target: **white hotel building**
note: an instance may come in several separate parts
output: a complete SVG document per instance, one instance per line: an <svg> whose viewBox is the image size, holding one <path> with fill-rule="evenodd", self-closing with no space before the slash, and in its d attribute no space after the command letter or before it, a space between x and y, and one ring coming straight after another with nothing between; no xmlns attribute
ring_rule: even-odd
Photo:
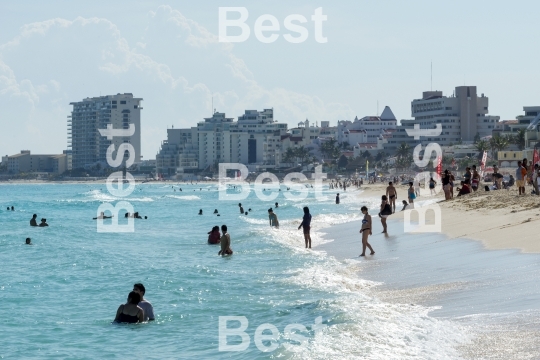
<svg viewBox="0 0 540 360"><path fill-rule="evenodd" d="M393 154L402 143L407 143L412 149L418 144L426 145L433 142L443 146L448 146L459 143L470 144L474 142L475 138L480 138L491 135L500 117L487 115L489 102L487 97L482 94L478 97L476 86L458 86L451 97L443 96L443 91L428 91L424 92L421 99L412 100L411 109L413 120L401 120L401 123L388 141L384 146L386 152ZM439 136L422 137L418 140L414 140L414 137L407 134L406 129L413 129L416 124L422 129L435 129L437 124L441 124L442 132Z"/></svg>
<svg viewBox="0 0 540 360"><path fill-rule="evenodd" d="M89 167L99 163L103 166L107 166L106 156L107 148L114 143L117 150L121 143L130 143L135 151L135 163L139 163L141 159L141 149L140 114L142 98L134 98L130 92L125 94L110 95L83 99L82 101L69 103L73 106L72 114L68 118L68 147L72 152L72 165L73 169ZM114 137L112 141L101 135L97 129L106 129L108 124L112 124L113 129L127 129L131 123L135 126L135 133L129 137ZM123 157L128 157L127 151Z"/></svg>
<svg viewBox="0 0 540 360"><path fill-rule="evenodd" d="M275 122L273 115L273 109L265 109L262 111L246 110L244 115L239 116L236 123L233 118L227 118L224 113L215 112L212 117L206 118L195 127L188 129L168 129L168 139L163 142L160 152L156 156L158 173L166 175L176 175L180 176L184 173L191 173L199 171L216 171L218 163L243 163L252 171L275 168L279 163L279 152L281 137L287 133L287 124Z"/></svg>

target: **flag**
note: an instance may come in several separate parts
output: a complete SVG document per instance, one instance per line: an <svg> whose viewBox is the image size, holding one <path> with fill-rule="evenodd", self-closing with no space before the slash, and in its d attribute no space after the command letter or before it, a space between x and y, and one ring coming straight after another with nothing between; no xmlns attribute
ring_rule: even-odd
<svg viewBox="0 0 540 360"><path fill-rule="evenodd" d="M437 164L436 171L439 177L443 176L442 175L442 160L441 156L438 156L437 160Z"/></svg>
<svg viewBox="0 0 540 360"><path fill-rule="evenodd" d="M366 175L369 180L369 160L366 160Z"/></svg>
<svg viewBox="0 0 540 360"><path fill-rule="evenodd" d="M487 159L487 151L484 151L480 167L481 170L480 175L482 176L484 175L484 171Z"/></svg>

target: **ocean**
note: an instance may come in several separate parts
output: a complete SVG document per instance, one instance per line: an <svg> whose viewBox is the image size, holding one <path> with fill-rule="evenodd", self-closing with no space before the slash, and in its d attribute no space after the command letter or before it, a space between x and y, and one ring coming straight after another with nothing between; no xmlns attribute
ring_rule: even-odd
<svg viewBox="0 0 540 360"><path fill-rule="evenodd" d="M311 188L301 189L308 197L302 201L285 198L286 188L282 186L276 200L260 201L253 192L241 202L248 215L240 215L237 200L220 200L218 184L141 183L127 199L144 219L136 219L134 233L97 233L95 217L100 203L124 200L110 195L104 184L0 184L0 301L2 312L0 358L86 358L215 359L228 358L251 359L287 358L298 359L445 359L462 357L462 348L476 339L470 324L457 320L458 311L437 316L438 300L429 305L396 301L374 291L395 279L375 275L377 266L366 270L368 260L358 260L360 242L339 249L348 256L332 256L328 249L338 242L327 229L361 219L360 207L365 204L373 208L377 205L376 199L361 200L361 191L351 188L341 194L341 205L334 204L335 190L323 189L327 199L316 199ZM117 309L138 281L146 286L146 298L154 305L155 322L134 325L112 324ZM213 225L228 225L234 256L218 257L219 246L207 245L207 233ZM309 206L312 216L312 250L305 250L302 230L296 230L302 219L303 206ZM267 209L278 203L279 230L269 228ZM48 221L49 227L32 229L28 222L34 213ZM220 333L227 345L247 345L240 351L220 351ZM220 332L220 317L237 317L245 322L232 321ZM255 333L265 327L266 340ZM24 244L26 237L32 238L32 247ZM15 211L6 211L7 206L14 206ZM221 216L212 214L216 208ZM379 257L378 246L372 242ZM269 328L277 335L272 338Z"/></svg>

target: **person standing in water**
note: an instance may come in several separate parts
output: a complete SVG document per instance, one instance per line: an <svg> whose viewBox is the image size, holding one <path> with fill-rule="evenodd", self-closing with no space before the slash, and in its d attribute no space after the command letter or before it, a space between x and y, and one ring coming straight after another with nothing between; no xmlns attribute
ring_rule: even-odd
<svg viewBox="0 0 540 360"><path fill-rule="evenodd" d="M36 219L37 218L37 214L33 214L33 216L31 220L30 221L30 226L38 226Z"/></svg>
<svg viewBox="0 0 540 360"><path fill-rule="evenodd" d="M244 210L241 203L238 204L240 211L241 212L239 213L244 214Z"/></svg>
<svg viewBox="0 0 540 360"><path fill-rule="evenodd" d="M302 222L298 228L298 229L303 228L304 237L305 241L305 247L307 248L311 248L310 226L310 225L312 217L307 206L303 208L304 214Z"/></svg>
<svg viewBox="0 0 540 360"><path fill-rule="evenodd" d="M391 213L392 215L392 210L390 205L389 205L387 197L383 194L380 209L379 217L381 218L381 222L383 226L383 232L381 233L387 233L387 225L386 220Z"/></svg>
<svg viewBox="0 0 540 360"><path fill-rule="evenodd" d="M221 250L217 254L223 256L228 255L232 255L233 253L232 249L230 247L231 241L230 236L227 231L227 226L222 224L221 228L222 232L221 240L220 238Z"/></svg>
<svg viewBox="0 0 540 360"><path fill-rule="evenodd" d="M338 194L337 192L335 203L336 201L336 204L340 204L339 192Z"/></svg>
<svg viewBox="0 0 540 360"><path fill-rule="evenodd" d="M133 291L129 293L128 298L126 304L120 305L117 312L114 322L121 323L142 323L144 320L144 310L140 307L138 305L141 299L139 293Z"/></svg>
<svg viewBox="0 0 540 360"><path fill-rule="evenodd" d="M371 217L368 213L368 210L366 206L362 206L361 211L364 215L364 217L362 221L362 226L360 230L360 232L362 235L362 245L363 249L362 254L359 255L361 256L365 256L366 247L367 249L368 247L371 251L370 255L374 255L375 253L368 241L368 236L372 234L372 221Z"/></svg>
<svg viewBox="0 0 540 360"><path fill-rule="evenodd" d="M268 208L270 226L273 227L279 228L279 222L276 214L274 213L272 208L270 208L269 210Z"/></svg>
<svg viewBox="0 0 540 360"><path fill-rule="evenodd" d="M409 186L408 193L409 204L413 204L414 202L415 197L416 199L416 194L415 189L413 185L413 182L409 182Z"/></svg>

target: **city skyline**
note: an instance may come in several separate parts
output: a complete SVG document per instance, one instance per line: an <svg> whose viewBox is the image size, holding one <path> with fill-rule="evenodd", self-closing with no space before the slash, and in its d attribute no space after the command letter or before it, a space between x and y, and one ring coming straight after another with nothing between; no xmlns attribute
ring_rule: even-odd
<svg viewBox="0 0 540 360"><path fill-rule="evenodd" d="M5 130L0 137L2 155L14 154L25 148L37 153L60 153L67 148L65 120L70 111L70 103L84 98L128 92L144 99L145 112L141 123L143 159L154 158L169 126L189 127L212 114L212 107L232 117L240 116L246 109L274 108L276 120L292 126L308 118L311 122L353 120L355 116L379 115L386 105L391 107L398 120L411 119L410 102L423 92L430 90L430 65L433 61L433 90L443 91L448 97L456 86L471 84L490 97L490 113L507 120L521 113L523 106L538 105L534 88L540 74L533 61L537 50L525 48L527 41L535 37L534 21L526 21L540 5L530 3L527 11L505 15L501 2L480 2L470 5L467 12L458 11L460 0L454 7L444 8L448 15L440 19L440 6L424 2L408 5L391 2L387 4L310 4L306 2L294 6L278 3L274 5L243 3L250 13L249 23L251 27L257 16L268 13L282 21L289 14L297 13L309 17L319 5L328 17L324 30L329 42L323 45L309 40L302 44L290 44L281 39L272 44L260 44L254 38L242 45L217 43L219 6L232 6L213 1L203 10L194 8L191 4L159 5L137 2L127 9L123 1L100 9L85 4L77 10L69 10L62 1L53 1L50 6L9 4L0 16L4 30L0 36L0 124ZM450 24L483 19L484 6L489 6L490 22L503 21L509 26L504 31L494 26L477 27L474 33ZM528 56L520 56L520 67L507 65L521 51ZM310 61L309 69L302 65Z"/></svg>

